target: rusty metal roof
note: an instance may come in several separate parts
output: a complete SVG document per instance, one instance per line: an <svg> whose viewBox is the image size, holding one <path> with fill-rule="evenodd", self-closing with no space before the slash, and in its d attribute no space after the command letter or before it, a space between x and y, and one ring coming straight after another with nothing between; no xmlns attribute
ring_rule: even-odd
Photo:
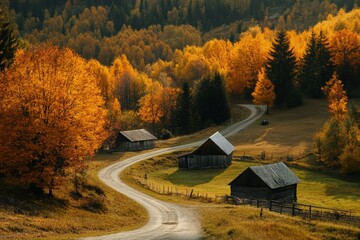
<svg viewBox="0 0 360 240"><path fill-rule="evenodd" d="M138 130L120 131L120 135L121 134L130 141L133 142L142 141L157 140L157 138L149 132L147 130L143 129L138 129Z"/></svg>

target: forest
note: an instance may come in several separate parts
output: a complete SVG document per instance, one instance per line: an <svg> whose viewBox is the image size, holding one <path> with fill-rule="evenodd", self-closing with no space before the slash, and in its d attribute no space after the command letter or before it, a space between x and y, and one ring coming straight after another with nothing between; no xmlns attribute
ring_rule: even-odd
<svg viewBox="0 0 360 240"><path fill-rule="evenodd" d="M174 135L188 134L213 125L225 123L231 116L229 98L236 96L272 107L286 108L302 105L302 97L321 98L326 96L329 100L329 112L333 115L314 140L319 159L329 166L340 166L344 172L359 171L356 158L360 149L359 134L351 134L360 131L360 118L358 109L347 109L347 97L357 97L360 84L360 12L355 1L337 1L299 0L295 1L203 0L174 1L170 0L104 1L90 1L70 0L57 2L24 0L10 1L1 1L1 52L0 95L2 100L0 115L3 120L0 124L0 161L3 166L0 175L10 175L16 180L20 175L26 183L36 183L37 187L51 190L60 185L67 171L80 171L88 157L118 131L146 127L163 140ZM19 145L27 146L20 154L22 162L10 161ZM338 141L341 136L350 141Z"/></svg>

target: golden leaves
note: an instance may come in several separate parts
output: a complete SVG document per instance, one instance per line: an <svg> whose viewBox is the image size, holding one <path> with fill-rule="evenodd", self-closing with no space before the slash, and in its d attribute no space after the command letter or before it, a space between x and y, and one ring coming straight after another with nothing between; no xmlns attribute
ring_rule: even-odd
<svg viewBox="0 0 360 240"><path fill-rule="evenodd" d="M42 187L53 188L62 178L68 167L74 167L83 164L81 159L91 155L99 147L106 136L104 132L104 127L106 120L106 113L97 80L84 59L69 50L46 45L34 47L29 50L17 54L13 67L7 69L1 82L1 88L6 89L0 110L2 121L0 144L6 148L0 155L0 160L6 170L16 171L21 177L21 181L29 183L36 179L35 183Z"/></svg>
<svg viewBox="0 0 360 240"><path fill-rule="evenodd" d="M337 78L336 74L334 74L332 78L332 79L327 82L325 87L321 88L327 96L328 97L329 107L329 112L333 114L338 120L344 120L346 116L347 112L347 106L348 98L344 89L344 87L342 81Z"/></svg>

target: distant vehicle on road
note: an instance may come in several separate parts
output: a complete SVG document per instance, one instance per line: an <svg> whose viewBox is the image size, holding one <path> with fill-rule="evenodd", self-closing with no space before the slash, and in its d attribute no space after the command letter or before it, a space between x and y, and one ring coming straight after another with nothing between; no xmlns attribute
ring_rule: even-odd
<svg viewBox="0 0 360 240"><path fill-rule="evenodd" d="M265 119L264 118L261 122L261 125L268 125L269 124L269 120Z"/></svg>

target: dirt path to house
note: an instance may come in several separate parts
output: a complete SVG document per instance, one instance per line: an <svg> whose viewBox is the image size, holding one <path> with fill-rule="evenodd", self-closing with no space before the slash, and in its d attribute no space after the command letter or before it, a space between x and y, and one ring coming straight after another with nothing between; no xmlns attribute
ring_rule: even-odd
<svg viewBox="0 0 360 240"><path fill-rule="evenodd" d="M135 156L109 166L103 169L99 173L99 177L103 182L119 192L134 200L146 208L149 214L149 220L146 225L138 229L130 231L107 235L87 238L83 239L90 240L143 239L200 239L202 235L201 226L194 211L188 207L173 204L159 200L136 190L127 185L121 180L119 176L122 171L133 164L146 159L160 155L183 149L199 146L204 141L198 141L193 143L174 147L166 148ZM226 137L233 135L247 127L258 119L264 114L265 106L244 105L240 105L247 108L251 111L250 117L238 123L232 125L220 132Z"/></svg>

